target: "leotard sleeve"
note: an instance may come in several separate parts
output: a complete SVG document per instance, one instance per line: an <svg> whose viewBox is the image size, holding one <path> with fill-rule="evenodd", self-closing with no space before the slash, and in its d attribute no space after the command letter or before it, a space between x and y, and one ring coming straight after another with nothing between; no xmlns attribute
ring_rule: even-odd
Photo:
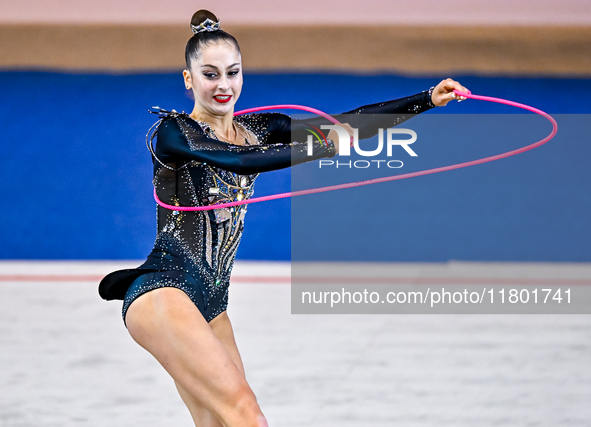
<svg viewBox="0 0 591 427"><path fill-rule="evenodd" d="M332 116L341 123L348 123L354 128L359 129L359 139L365 139L374 136L378 133L379 128L389 128L397 125L411 118L415 115L431 109L435 107L431 100L431 89L411 96L389 101L362 106L353 110ZM311 124L319 129L321 125L332 125L333 123L322 117L316 117L300 120L292 120L287 116L280 114L269 114L269 142L305 141ZM323 131L326 135L329 131Z"/></svg>
<svg viewBox="0 0 591 427"><path fill-rule="evenodd" d="M185 117L179 116L164 118L157 131L156 157L164 163L174 163L177 167L189 161L194 160L236 173L244 175L257 173L280 169L322 158L333 157L336 152L333 142L329 140L325 143L313 142L312 155L308 155L308 145L304 142L291 142L289 139L270 144L250 146L233 145L207 137L204 133L189 123Z"/></svg>
<svg viewBox="0 0 591 427"><path fill-rule="evenodd" d="M318 127L332 123L321 116L302 120L293 120L284 114L268 113L259 116L265 124L265 144L253 146L232 145L207 137L204 133L188 123L188 119L180 114L164 118L158 127L156 154L158 158L165 163L174 163L178 166L193 160L209 164L239 174L251 174L280 169L322 158L334 157L335 153L334 143L330 140L321 143L314 139L312 143L312 155L308 155L307 135L310 125ZM425 91L418 94L399 99L364 106L332 117L343 123L348 123L354 128L359 129L359 138L364 139L376 135L379 129L395 126L418 114L435 107L431 101L431 91Z"/></svg>

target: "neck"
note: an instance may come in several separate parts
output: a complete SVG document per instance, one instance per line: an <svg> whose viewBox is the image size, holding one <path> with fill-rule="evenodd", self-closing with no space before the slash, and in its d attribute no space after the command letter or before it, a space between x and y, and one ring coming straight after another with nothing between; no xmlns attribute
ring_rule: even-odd
<svg viewBox="0 0 591 427"><path fill-rule="evenodd" d="M218 136L225 139L229 139L234 136L233 123L233 111L221 116L219 115L214 115L200 109L195 108L190 115L193 119L204 122L208 123Z"/></svg>

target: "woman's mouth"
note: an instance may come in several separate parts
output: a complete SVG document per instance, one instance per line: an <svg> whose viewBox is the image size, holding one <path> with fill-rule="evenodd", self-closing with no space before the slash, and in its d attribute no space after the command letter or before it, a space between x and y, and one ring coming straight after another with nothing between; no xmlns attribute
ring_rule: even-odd
<svg viewBox="0 0 591 427"><path fill-rule="evenodd" d="M215 95L213 98L219 103L225 103L229 102L232 96L230 95Z"/></svg>

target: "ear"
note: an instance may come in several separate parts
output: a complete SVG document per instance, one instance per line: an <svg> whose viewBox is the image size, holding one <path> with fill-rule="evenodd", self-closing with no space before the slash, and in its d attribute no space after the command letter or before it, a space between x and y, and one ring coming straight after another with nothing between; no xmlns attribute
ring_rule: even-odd
<svg viewBox="0 0 591 427"><path fill-rule="evenodd" d="M183 75L186 89L189 89L189 91L192 87L192 83L191 74L189 70L185 69L184 71L183 69Z"/></svg>

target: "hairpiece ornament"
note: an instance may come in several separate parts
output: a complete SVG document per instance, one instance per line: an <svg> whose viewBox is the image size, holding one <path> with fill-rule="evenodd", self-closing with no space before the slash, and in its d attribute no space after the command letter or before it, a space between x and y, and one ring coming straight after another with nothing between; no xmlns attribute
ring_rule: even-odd
<svg viewBox="0 0 591 427"><path fill-rule="evenodd" d="M207 31L207 32L211 32L216 31L220 29L220 21L215 22L209 18L207 18L207 19L197 26L191 24L191 28L193 33L196 34Z"/></svg>

